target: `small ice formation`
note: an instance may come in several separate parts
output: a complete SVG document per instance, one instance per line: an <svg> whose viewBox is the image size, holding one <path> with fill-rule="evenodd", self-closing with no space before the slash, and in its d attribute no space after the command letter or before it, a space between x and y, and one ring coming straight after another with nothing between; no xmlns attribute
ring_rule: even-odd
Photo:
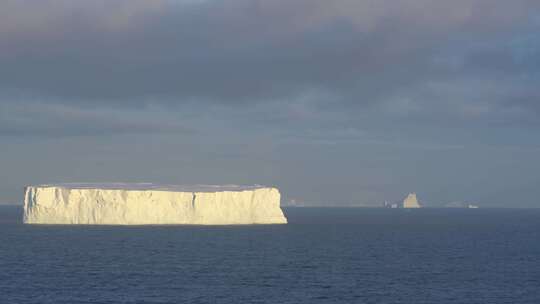
<svg viewBox="0 0 540 304"><path fill-rule="evenodd" d="M416 193L411 193L402 201L401 201L394 203L390 203L387 201L384 202L383 205L384 208L420 208L422 207L419 203L417 199Z"/></svg>
<svg viewBox="0 0 540 304"><path fill-rule="evenodd" d="M421 208L421 206L418 201L417 198L416 193L410 193L405 199L403 202L403 208Z"/></svg>
<svg viewBox="0 0 540 304"><path fill-rule="evenodd" d="M463 208L474 209L479 208L477 205L464 202L460 201L453 201L455 202L451 202L444 205L445 208Z"/></svg>
<svg viewBox="0 0 540 304"><path fill-rule="evenodd" d="M101 225L161 225L165 224L208 225L265 224L286 224L287 220L280 207L280 192L276 188L257 185L249 186L227 185L223 186L205 185L186 186L176 185L160 185L144 183L132 184L112 183L114 184L56 184L29 186L25 188L23 223L31 224L78 224Z"/></svg>

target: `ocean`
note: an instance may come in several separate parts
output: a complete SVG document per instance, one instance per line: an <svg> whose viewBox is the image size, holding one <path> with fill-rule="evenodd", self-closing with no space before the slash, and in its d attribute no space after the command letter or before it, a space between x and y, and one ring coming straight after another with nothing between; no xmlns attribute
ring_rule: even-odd
<svg viewBox="0 0 540 304"><path fill-rule="evenodd" d="M285 225L229 226L214 227L198 226L76 226L22 225L21 219L22 208L3 206L0 210L0 303L286 303L533 303L540 304L540 209L420 209L416 210L371 208L283 208L290 223Z"/></svg>

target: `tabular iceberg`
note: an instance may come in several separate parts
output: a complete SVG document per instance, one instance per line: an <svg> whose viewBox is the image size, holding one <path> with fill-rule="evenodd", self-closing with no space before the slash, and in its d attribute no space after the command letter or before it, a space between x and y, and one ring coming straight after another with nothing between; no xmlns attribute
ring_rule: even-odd
<svg viewBox="0 0 540 304"><path fill-rule="evenodd" d="M72 224L117 225L174 224L212 225L253 224L284 224L288 222L280 207L280 194L277 188L260 186L238 186L234 185L220 186L201 185L197 186L180 186L145 184L53 184L47 185L27 186L25 190L23 222L30 224Z"/></svg>

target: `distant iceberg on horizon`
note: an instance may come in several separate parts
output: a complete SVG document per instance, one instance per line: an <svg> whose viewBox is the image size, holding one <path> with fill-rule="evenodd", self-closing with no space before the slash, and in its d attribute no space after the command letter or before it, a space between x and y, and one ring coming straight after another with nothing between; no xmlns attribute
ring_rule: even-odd
<svg viewBox="0 0 540 304"><path fill-rule="evenodd" d="M444 205L445 208L460 208L475 209L479 208L479 206L475 204L459 201L454 201Z"/></svg>
<svg viewBox="0 0 540 304"><path fill-rule="evenodd" d="M447 203L442 207L447 208L466 208L467 204L461 201L453 201L448 203Z"/></svg>
<svg viewBox="0 0 540 304"><path fill-rule="evenodd" d="M227 185L220 186L212 185L162 185L146 183L131 184L119 183L100 184L84 183L70 183L66 184L48 184L25 187L23 222L27 224L78 224L101 225L160 225L164 224L209 225L264 224L286 224L287 220L280 207L280 194L277 188L257 185L249 186Z"/></svg>
<svg viewBox="0 0 540 304"><path fill-rule="evenodd" d="M403 208L421 208L421 206L418 202L416 193L411 193L404 199L403 204Z"/></svg>
<svg viewBox="0 0 540 304"><path fill-rule="evenodd" d="M383 207L388 208L422 208L422 207L418 201L416 194L416 193L412 192L414 193L409 193L408 195L403 201L391 204L386 201L384 202Z"/></svg>

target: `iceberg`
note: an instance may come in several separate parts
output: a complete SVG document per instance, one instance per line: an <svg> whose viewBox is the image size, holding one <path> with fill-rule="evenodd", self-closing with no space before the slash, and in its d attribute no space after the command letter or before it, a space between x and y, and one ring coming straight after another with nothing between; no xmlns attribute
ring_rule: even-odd
<svg viewBox="0 0 540 304"><path fill-rule="evenodd" d="M174 185L160 185L144 183L134 184L112 183L114 184L51 184L25 187L23 222L27 224L79 224L102 225L160 225L164 224L209 225L264 224L286 224L287 220L280 207L280 191L276 188L257 185L249 186L227 185L223 186L205 185L186 186Z"/></svg>
<svg viewBox="0 0 540 304"><path fill-rule="evenodd" d="M416 193L410 193L405 199L403 202L403 208L421 208L421 206L418 202L417 198Z"/></svg>
<svg viewBox="0 0 540 304"><path fill-rule="evenodd" d="M416 193L409 193L407 197L402 201L397 202L392 204L387 201L384 201L383 206L383 208L422 208L417 199Z"/></svg>
<svg viewBox="0 0 540 304"><path fill-rule="evenodd" d="M464 208L473 209L480 208L476 205L464 202L459 201L455 201L453 202L448 203L443 207L450 208Z"/></svg>

